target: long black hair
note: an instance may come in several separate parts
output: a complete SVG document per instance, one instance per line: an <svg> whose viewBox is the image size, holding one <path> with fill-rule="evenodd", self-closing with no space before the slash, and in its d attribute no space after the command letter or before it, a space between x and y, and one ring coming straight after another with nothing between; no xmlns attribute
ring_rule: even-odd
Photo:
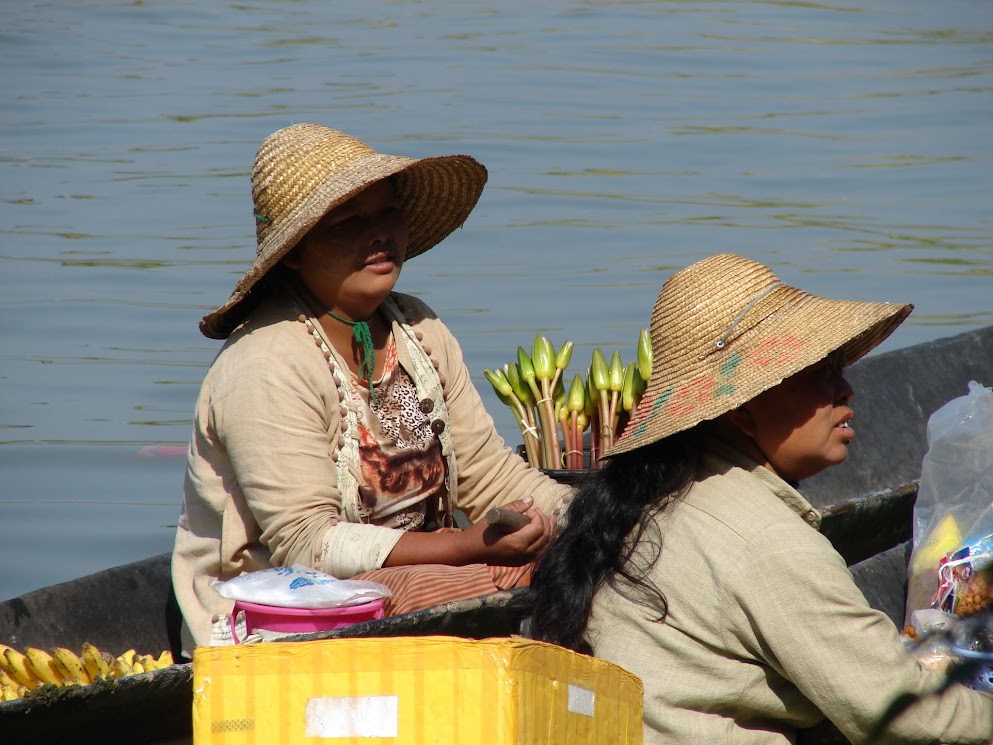
<svg viewBox="0 0 993 745"><path fill-rule="evenodd" d="M688 430L629 452L610 457L603 468L593 472L582 485L569 506L566 527L554 545L539 559L531 584L535 602L530 624L530 636L584 653L592 651L586 632L596 591L606 582L637 602L659 606L661 621L667 612L665 596L647 576L647 572L657 559L661 550L661 537L653 518L684 492L695 474L697 461L696 431ZM644 556L645 545L651 549L648 563L633 560L632 556L640 543L638 558Z"/></svg>

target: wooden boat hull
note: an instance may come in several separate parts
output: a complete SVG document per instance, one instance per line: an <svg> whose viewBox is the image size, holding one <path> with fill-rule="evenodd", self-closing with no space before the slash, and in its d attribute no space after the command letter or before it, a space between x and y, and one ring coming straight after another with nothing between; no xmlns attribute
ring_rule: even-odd
<svg viewBox="0 0 993 745"><path fill-rule="evenodd" d="M993 326L982 330L873 357L854 366L848 375L857 392L856 444L845 467L821 474L802 485L804 493L823 513L822 531L851 565L853 576L872 606L886 612L897 625L902 624L916 482L926 447L925 430L929 414L953 398L966 394L969 380L993 385ZM178 656L180 614L172 593L168 553L40 590L0 603L0 641L16 648L63 646L78 649L85 640L115 653L130 648L151 652L170 648ZM0 730L8 740L66 741L82 732L97 732L113 743L188 743L191 735L192 667L186 664L110 682L57 690L45 696L0 703ZM453 602L402 616L367 622L340 630L296 637L302 639L368 636L409 636L439 634L476 638L516 634L530 607L528 590L518 590L470 600ZM847 742L831 725L804 730L797 741L810 745L828 745ZM583 473L559 472L557 478L576 481Z"/></svg>
<svg viewBox="0 0 993 745"><path fill-rule="evenodd" d="M113 733L111 741L125 745L143 743L186 745L192 741L192 665L188 663L113 681L99 681L91 685L52 689L42 696L0 703L0 730L11 741L59 742L86 732ZM521 589L469 600L455 601L401 616L366 622L334 631L298 635L290 638L302 640L360 637L446 635L479 639L518 633L531 608L529 590ZM910 544L906 542L852 567L853 575L871 605L886 612L898 625L902 622ZM63 645L78 648L85 639L104 649L116 651L130 646L151 650L169 647L169 631L144 625L146 636L140 641L105 619L104 623L72 630L72 640ZM171 596L168 555L164 555L113 570L120 581L130 574L137 576L150 593L157 587ZM802 732L797 741L803 745L841 745L847 742L832 725L827 724ZM62 623L28 629L13 639L20 646L52 646L54 638L45 634L62 631ZM57 586L21 597L20 608L31 616L45 611L45 604L57 596ZM104 572L85 578L83 584L99 583L105 591L114 589ZM166 603L167 627L176 621L174 603ZM72 595L79 587L66 587Z"/></svg>

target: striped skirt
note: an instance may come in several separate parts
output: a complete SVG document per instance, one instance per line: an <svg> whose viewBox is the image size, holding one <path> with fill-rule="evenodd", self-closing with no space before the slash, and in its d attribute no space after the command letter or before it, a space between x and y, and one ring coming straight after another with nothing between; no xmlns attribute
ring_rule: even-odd
<svg viewBox="0 0 993 745"><path fill-rule="evenodd" d="M386 602L386 615L397 615L425 608L445 602L492 594L499 591L528 586L534 567L534 562L519 566L493 566L482 564L455 566L431 564L390 567L368 571L356 575L351 579L375 581L386 586L392 591L392 597Z"/></svg>

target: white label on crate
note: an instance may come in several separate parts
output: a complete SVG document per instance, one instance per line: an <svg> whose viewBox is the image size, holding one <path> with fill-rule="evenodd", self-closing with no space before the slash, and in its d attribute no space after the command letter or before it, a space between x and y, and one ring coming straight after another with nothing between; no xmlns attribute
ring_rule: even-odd
<svg viewBox="0 0 993 745"><path fill-rule="evenodd" d="M398 736L398 696L360 696L358 697L316 697L308 700L305 710L305 737L336 738L369 737L394 738Z"/></svg>
<svg viewBox="0 0 993 745"><path fill-rule="evenodd" d="M568 684L568 711L590 717L594 716L595 695L593 691L574 685Z"/></svg>

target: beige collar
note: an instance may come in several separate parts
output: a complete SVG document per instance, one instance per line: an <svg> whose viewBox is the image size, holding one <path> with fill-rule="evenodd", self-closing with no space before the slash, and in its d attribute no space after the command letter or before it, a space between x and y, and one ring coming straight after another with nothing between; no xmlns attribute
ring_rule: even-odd
<svg viewBox="0 0 993 745"><path fill-rule="evenodd" d="M706 475L726 472L728 465L740 468L751 474L767 486L773 494L814 529L819 530L822 518L818 510L813 507L800 492L772 471L761 465L731 446L714 437L707 437L704 441L704 452L700 466Z"/></svg>

